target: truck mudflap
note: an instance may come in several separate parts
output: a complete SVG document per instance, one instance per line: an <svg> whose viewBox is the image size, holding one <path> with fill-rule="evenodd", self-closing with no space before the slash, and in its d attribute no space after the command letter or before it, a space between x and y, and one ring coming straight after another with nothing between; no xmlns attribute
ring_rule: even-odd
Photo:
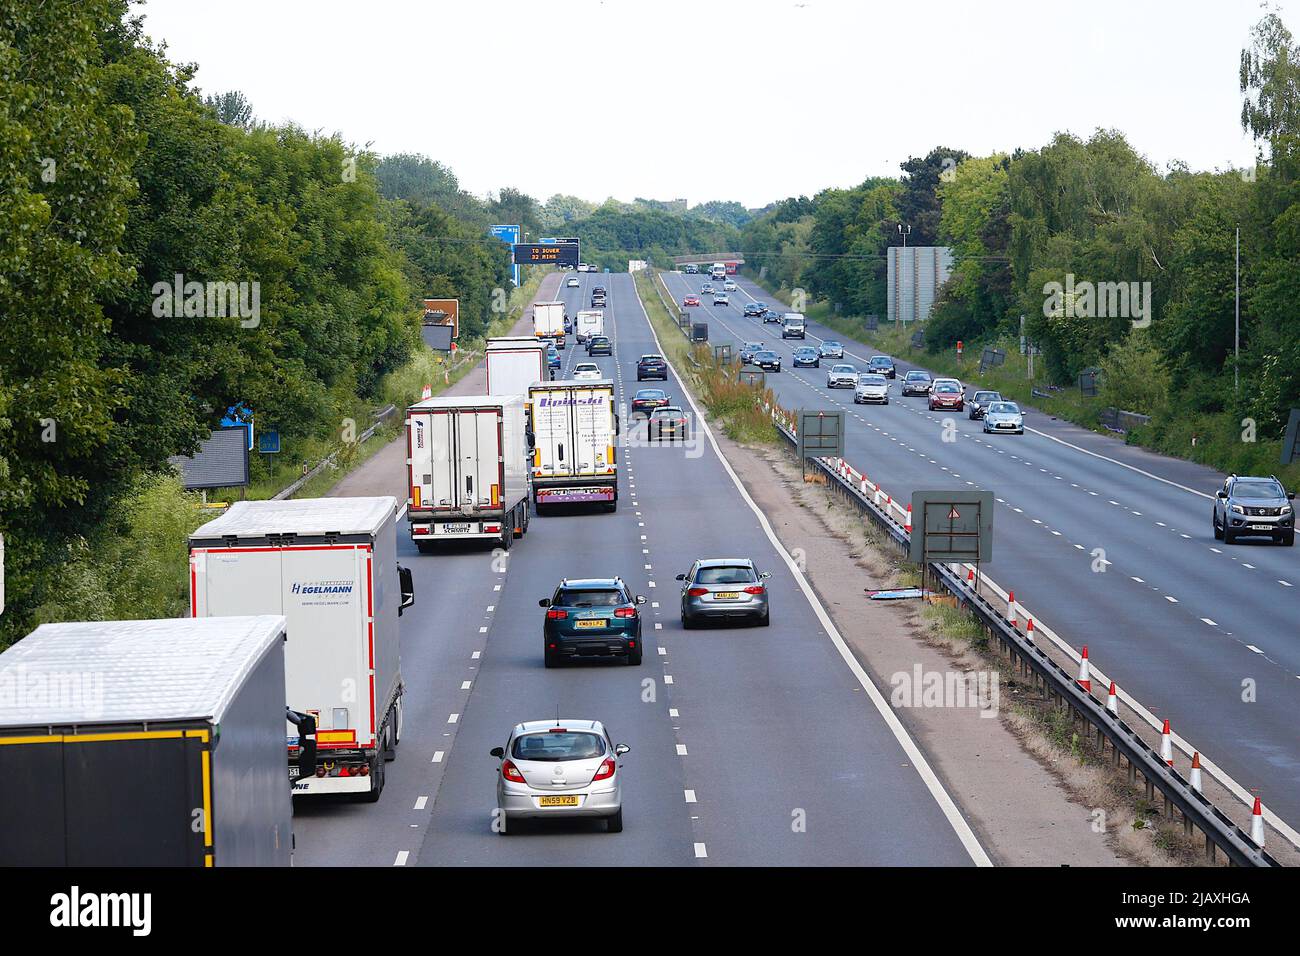
<svg viewBox="0 0 1300 956"><path fill-rule="evenodd" d="M332 776L327 773L325 776L314 776L301 779L291 776L292 794L296 796L349 793L369 793L372 788L370 774L360 775ZM291 767L291 774L298 769Z"/></svg>
<svg viewBox="0 0 1300 956"><path fill-rule="evenodd" d="M536 502L541 505L554 504L595 502L611 502L617 500L617 486L588 486L571 487L539 487L535 489Z"/></svg>

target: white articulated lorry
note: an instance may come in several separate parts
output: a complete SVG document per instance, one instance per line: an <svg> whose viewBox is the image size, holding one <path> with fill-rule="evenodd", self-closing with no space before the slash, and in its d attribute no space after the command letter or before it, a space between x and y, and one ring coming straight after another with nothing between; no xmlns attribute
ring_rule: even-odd
<svg viewBox="0 0 1300 956"><path fill-rule="evenodd" d="M396 564L396 499L387 496L237 502L222 516L200 527L190 537L191 615L200 618L272 613L286 617L288 638L285 648L285 702L295 711L316 717L318 761L313 776L298 778L299 727L286 721L287 769L295 796L347 792L376 802L384 786L384 762L394 760L401 731L401 700L404 689L400 671L399 614L414 602L410 571Z"/></svg>
<svg viewBox="0 0 1300 956"><path fill-rule="evenodd" d="M187 867L289 865L293 842L290 788L285 769L285 618L266 615L203 620L173 619L44 624L0 655L0 742L0 867Z"/></svg>
<svg viewBox="0 0 1300 956"><path fill-rule="evenodd" d="M527 396L528 387L532 384L549 380L551 376L547 361L547 345L537 338L523 337L499 337L489 339L485 351L485 361L487 377L487 393L492 396L507 395Z"/></svg>
<svg viewBox="0 0 1300 956"><path fill-rule="evenodd" d="M605 334L604 314L603 310L584 310L578 312L575 319L574 328L576 339L579 343L583 343L593 336Z"/></svg>
<svg viewBox="0 0 1300 956"><path fill-rule="evenodd" d="M507 395L434 397L411 406L407 412L408 521L411 535L421 553L430 553L438 543L454 539L479 539L495 542L500 548L509 549L514 538L526 533L530 516L527 427L524 394Z"/></svg>
<svg viewBox="0 0 1300 956"><path fill-rule="evenodd" d="M533 307L534 334L536 338L553 340L558 349L565 349L565 323L567 315L565 302L560 301L551 302L534 302Z"/></svg>
<svg viewBox="0 0 1300 956"><path fill-rule="evenodd" d="M564 380L534 385L529 390L534 436L532 471L533 497L540 515L548 505L586 503L601 503L608 512L617 509L617 441L619 422L615 407L615 388L610 380Z"/></svg>

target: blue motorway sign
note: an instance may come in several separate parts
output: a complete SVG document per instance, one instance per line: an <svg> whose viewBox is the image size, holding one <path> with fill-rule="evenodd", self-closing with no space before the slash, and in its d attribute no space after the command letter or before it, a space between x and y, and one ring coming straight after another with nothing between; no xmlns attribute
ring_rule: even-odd
<svg viewBox="0 0 1300 956"><path fill-rule="evenodd" d="M279 454L281 450L280 445L280 437L278 431L263 431L257 437L258 449L259 453L266 454Z"/></svg>
<svg viewBox="0 0 1300 956"><path fill-rule="evenodd" d="M254 446L254 432L253 415L246 405L242 403L229 407L220 424L223 428L234 427L244 427L247 432L247 448L251 452Z"/></svg>
<svg viewBox="0 0 1300 956"><path fill-rule="evenodd" d="M511 245L519 243L521 238L521 227L517 225L498 224L489 226L489 234ZM513 264L512 269L512 276L515 287L520 284L520 272L518 264Z"/></svg>

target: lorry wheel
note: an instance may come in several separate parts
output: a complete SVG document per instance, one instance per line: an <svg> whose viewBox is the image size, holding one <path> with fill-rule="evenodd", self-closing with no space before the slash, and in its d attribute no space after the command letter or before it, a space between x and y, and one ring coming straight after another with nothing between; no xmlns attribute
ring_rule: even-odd
<svg viewBox="0 0 1300 956"><path fill-rule="evenodd" d="M510 525L513 538L521 538L524 534L526 530L524 517L518 505L512 512ZM514 529L518 529L517 533Z"/></svg>
<svg viewBox="0 0 1300 956"><path fill-rule="evenodd" d="M425 555L434 553L435 547L434 542L428 541L417 541L416 543L417 549L419 553Z"/></svg>
<svg viewBox="0 0 1300 956"><path fill-rule="evenodd" d="M508 520L503 523L501 532L500 547L503 551L509 551L513 542L514 535L511 516L507 516Z"/></svg>
<svg viewBox="0 0 1300 956"><path fill-rule="evenodd" d="M371 781L371 790L361 796L362 802L373 803L378 802L385 781L384 766L384 761L377 756L372 764L370 773Z"/></svg>

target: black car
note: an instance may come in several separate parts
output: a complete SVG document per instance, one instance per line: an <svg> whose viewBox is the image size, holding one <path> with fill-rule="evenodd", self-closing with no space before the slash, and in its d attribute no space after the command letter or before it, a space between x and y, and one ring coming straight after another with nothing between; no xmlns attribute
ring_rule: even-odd
<svg viewBox="0 0 1300 956"><path fill-rule="evenodd" d="M612 355L612 346L608 336L596 335L589 338L587 342L587 351L589 355Z"/></svg>
<svg viewBox="0 0 1300 956"><path fill-rule="evenodd" d="M746 317L761 317L766 311L766 307L765 303L755 301L745 305L743 309L743 315Z"/></svg>
<svg viewBox="0 0 1300 956"><path fill-rule="evenodd" d="M811 367L818 368L820 364L820 351L816 348L811 346L799 347L794 351L792 363L793 367Z"/></svg>
<svg viewBox="0 0 1300 956"><path fill-rule="evenodd" d="M637 380L658 379L668 381L668 366L666 360L660 355L654 354L642 355L637 364Z"/></svg>
<svg viewBox="0 0 1300 956"><path fill-rule="evenodd" d="M762 323L782 323L785 314L782 312L766 309L762 314Z"/></svg>
<svg viewBox="0 0 1300 956"><path fill-rule="evenodd" d="M896 370L893 362L890 357L882 355L873 356L869 361L867 372L883 375L890 379L896 378Z"/></svg>
<svg viewBox="0 0 1300 956"><path fill-rule="evenodd" d="M779 372L781 369L781 361L779 356L774 351L768 350L761 350L752 354L750 358L750 363L766 371L772 371Z"/></svg>
<svg viewBox="0 0 1300 956"><path fill-rule="evenodd" d="M636 392L631 403L631 415L643 414L648 418L656 408L668 406L672 403L665 390L657 388L643 388Z"/></svg>

